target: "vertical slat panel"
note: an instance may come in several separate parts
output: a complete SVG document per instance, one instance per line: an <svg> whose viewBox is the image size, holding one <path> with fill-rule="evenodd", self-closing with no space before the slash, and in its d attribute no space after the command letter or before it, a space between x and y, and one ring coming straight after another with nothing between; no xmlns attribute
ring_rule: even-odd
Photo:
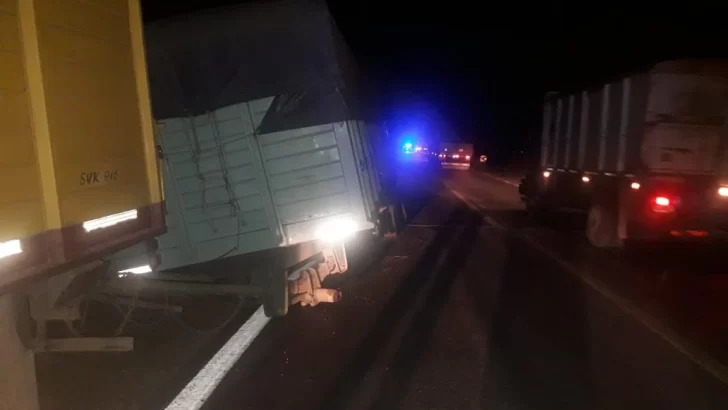
<svg viewBox="0 0 728 410"><path fill-rule="evenodd" d="M541 144L541 166L546 167L548 163L549 148L550 140L550 130L552 126L552 103L549 101L545 101L543 108L543 120Z"/></svg>
<svg viewBox="0 0 728 410"><path fill-rule="evenodd" d="M617 170L618 154L618 148L620 136L620 123L621 121L623 85L622 81L618 81L610 84L609 97L609 102L607 126L606 149L604 156L605 158L603 170L612 172Z"/></svg>
<svg viewBox="0 0 728 410"><path fill-rule="evenodd" d="M559 148L562 130L562 124L561 118L563 114L563 99L560 97L557 101L557 106L555 119L556 123L554 137L553 152L554 150L553 159L553 165L558 167Z"/></svg>
<svg viewBox="0 0 728 410"><path fill-rule="evenodd" d="M602 100L602 107L600 121L599 141L598 168L599 171L604 171L605 168L608 132L609 114L609 109L610 85L606 84L603 89Z"/></svg>
<svg viewBox="0 0 728 410"><path fill-rule="evenodd" d="M591 171L597 171L598 169L601 122L603 95L603 89L588 92L589 109L588 113L585 158L584 170Z"/></svg>
<svg viewBox="0 0 728 410"><path fill-rule="evenodd" d="M574 102L575 98L573 94L568 97L568 109L567 118L566 135L566 139L564 153L564 159L563 163L565 168L569 168L570 164L570 159L572 147L572 140L574 121L574 112L575 106Z"/></svg>
<svg viewBox="0 0 728 410"><path fill-rule="evenodd" d="M357 215L365 214L365 200L362 189L360 185L356 163L354 155L354 148L352 145L352 136L349 134L350 130L344 123L339 123L333 126L340 155L340 159L349 196L349 207L352 214Z"/></svg>
<svg viewBox="0 0 728 410"><path fill-rule="evenodd" d="M370 129L364 121L361 124L365 131L364 147L369 161L369 168L368 170L371 181L373 193L373 200L376 206L379 202L380 189L377 170L377 162L375 158L372 143L373 136ZM371 210L375 212L375 209Z"/></svg>
<svg viewBox="0 0 728 410"><path fill-rule="evenodd" d="M620 119L619 140L617 166L617 171L623 172L625 168L626 141L629 123L629 109L631 90L631 83L630 78L625 78L623 81L622 93L621 112Z"/></svg>
<svg viewBox="0 0 728 410"><path fill-rule="evenodd" d="M579 144L577 168L581 170L584 169L588 131L589 111L589 94L586 92L581 92L581 105L579 133Z"/></svg>
<svg viewBox="0 0 728 410"><path fill-rule="evenodd" d="M625 171L630 172L637 172L641 166L641 160L640 149L643 140L645 127L644 122L647 109L647 102L650 91L650 86L649 75L645 74L641 74L631 78L630 83L628 124L627 128L625 164Z"/></svg>
<svg viewBox="0 0 728 410"><path fill-rule="evenodd" d="M62 224L55 166L52 148L52 143L47 108L47 92L43 78L36 19L36 11L34 2L21 0L19 9L20 27L23 39L22 43L25 62L27 86L30 99L36 150L40 173L40 181L43 193L45 224L45 230L59 230Z"/></svg>
<svg viewBox="0 0 728 410"><path fill-rule="evenodd" d="M362 192L362 197L364 204L364 209L367 210L374 208L371 202L371 186L365 168L365 163L366 159L364 155L362 143L362 136L357 122L349 121L346 124L351 143L354 162L354 167L356 170Z"/></svg>

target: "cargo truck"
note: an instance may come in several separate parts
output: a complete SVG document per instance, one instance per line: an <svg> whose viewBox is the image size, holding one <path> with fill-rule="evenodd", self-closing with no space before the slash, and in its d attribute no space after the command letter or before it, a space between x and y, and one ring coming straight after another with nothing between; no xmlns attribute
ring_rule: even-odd
<svg viewBox="0 0 728 410"><path fill-rule="evenodd" d="M247 293L262 298L267 316L285 315L290 304L338 301L340 293L320 286L327 275L348 270L346 240L356 234L372 236L377 224L380 186L372 140L382 138L385 130L371 113L356 65L323 2L280 1L267 4L246 4L153 22L145 29L152 101L163 174L168 232L158 238L158 250L152 253L142 244L115 254L111 268L123 278L106 284L109 292L124 292L126 280L142 281L141 291L172 290L183 286L191 292ZM196 282L216 271L215 284Z"/></svg>
<svg viewBox="0 0 728 410"><path fill-rule="evenodd" d="M467 143L444 142L440 144L440 151L438 155L443 169L454 169L469 170L471 165L473 150L473 144Z"/></svg>
<svg viewBox="0 0 728 410"><path fill-rule="evenodd" d="M530 214L536 216L552 211L568 209L588 213L586 236L595 247L617 247L622 245L667 240L702 240L721 237L728 227L728 195L726 115L728 111L728 63L721 61L680 60L660 62L649 69L597 87L575 92L553 93L547 95L544 105L540 160L540 166L524 178L520 187L521 196Z"/></svg>
<svg viewBox="0 0 728 410"><path fill-rule="evenodd" d="M52 339L46 337L45 324L50 320L72 321L80 317L77 295L82 291L85 273L104 268L103 258L111 253L162 234L165 230L146 74L140 13L138 1L97 0L93 2L38 0L1 0L0 5L0 185L0 354L2 408L38 409L35 373L34 352L109 346L119 339Z"/></svg>

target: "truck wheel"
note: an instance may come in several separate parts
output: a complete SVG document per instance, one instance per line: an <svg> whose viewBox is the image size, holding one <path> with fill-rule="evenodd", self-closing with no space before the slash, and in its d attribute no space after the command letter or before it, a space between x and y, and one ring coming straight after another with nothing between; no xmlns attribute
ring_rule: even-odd
<svg viewBox="0 0 728 410"><path fill-rule="evenodd" d="M602 205L595 204L590 207L587 222L586 235L590 243L597 248L601 248L620 247L617 230L617 218L614 212Z"/></svg>
<svg viewBox="0 0 728 410"><path fill-rule="evenodd" d="M263 298L263 305L266 316L271 317L278 317L287 315L289 302L288 297L288 272L284 269L280 268L277 263L270 263L268 268L269 270L266 280Z"/></svg>

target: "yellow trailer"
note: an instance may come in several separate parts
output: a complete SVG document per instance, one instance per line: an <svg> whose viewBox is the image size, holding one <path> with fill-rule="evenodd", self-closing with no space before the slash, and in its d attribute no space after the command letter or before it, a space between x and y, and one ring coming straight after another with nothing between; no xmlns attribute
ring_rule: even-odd
<svg viewBox="0 0 728 410"><path fill-rule="evenodd" d="M5 293L21 284L67 270L164 232L162 201L153 134L153 126L148 91L139 0L0 0L0 293Z"/></svg>
<svg viewBox="0 0 728 410"><path fill-rule="evenodd" d="M110 253L164 233L163 207L147 81L139 0L0 0L0 359L3 384L0 388L1 408L39 409L33 352L48 348L43 329L45 319L56 319L59 311L70 321L79 310L57 305L65 279L75 276ZM22 285L33 283L30 299L16 292ZM31 323L36 323L36 334L25 331ZM72 344L80 339L59 340ZM67 273L48 280L54 274Z"/></svg>

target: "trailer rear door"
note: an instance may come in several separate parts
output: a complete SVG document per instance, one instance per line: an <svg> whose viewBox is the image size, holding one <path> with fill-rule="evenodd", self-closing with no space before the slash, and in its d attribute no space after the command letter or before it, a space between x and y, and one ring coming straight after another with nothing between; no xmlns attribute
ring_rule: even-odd
<svg viewBox="0 0 728 410"><path fill-rule="evenodd" d="M643 162L647 169L654 172L699 173L711 173L716 171L720 152L723 150L722 135L728 101L728 81L724 78L687 74L657 73L652 75L651 90L645 122L645 138L643 142L641 154Z"/></svg>

